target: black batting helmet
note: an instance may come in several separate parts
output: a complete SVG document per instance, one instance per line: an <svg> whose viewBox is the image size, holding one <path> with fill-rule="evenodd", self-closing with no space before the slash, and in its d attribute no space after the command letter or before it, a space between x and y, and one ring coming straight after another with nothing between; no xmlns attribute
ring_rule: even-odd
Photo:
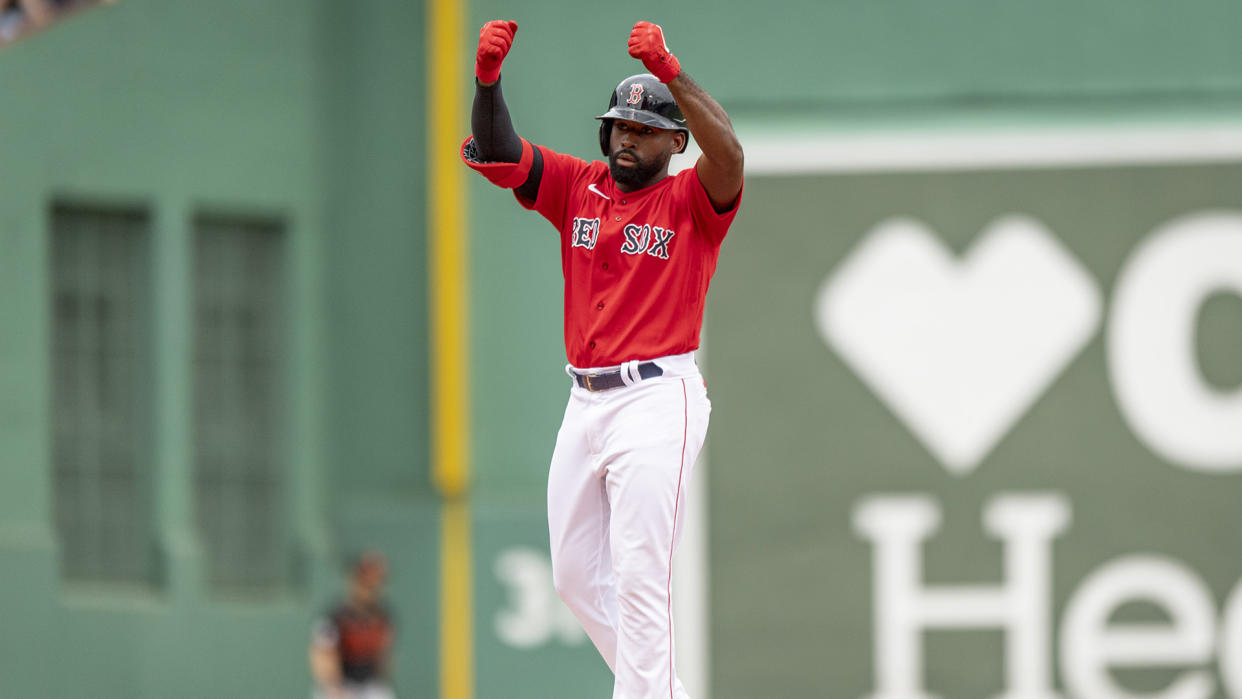
<svg viewBox="0 0 1242 699"><path fill-rule="evenodd" d="M603 154L608 157L611 131L614 119L622 119L639 123L656 128L681 131L686 134L688 144L689 134L685 120L668 87L651 74L638 74L626 78L619 83L611 95L608 111L595 119L603 120L600 127L600 143ZM686 150L684 145L678 153Z"/></svg>

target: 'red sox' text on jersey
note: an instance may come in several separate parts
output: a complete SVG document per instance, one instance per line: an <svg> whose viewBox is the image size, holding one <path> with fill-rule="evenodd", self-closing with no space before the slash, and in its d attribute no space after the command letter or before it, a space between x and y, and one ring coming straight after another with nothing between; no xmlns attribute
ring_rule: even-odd
<svg viewBox="0 0 1242 699"><path fill-rule="evenodd" d="M552 223L560 233L564 287L564 336L568 361L575 367L607 367L628 361L686 353L698 348L706 295L717 261L720 245L739 207L740 193L729 211L717 214L692 167L648 187L627 193L617 189L606 162L587 162L540 146L544 166L536 202L515 195L524 207L535 210Z"/></svg>

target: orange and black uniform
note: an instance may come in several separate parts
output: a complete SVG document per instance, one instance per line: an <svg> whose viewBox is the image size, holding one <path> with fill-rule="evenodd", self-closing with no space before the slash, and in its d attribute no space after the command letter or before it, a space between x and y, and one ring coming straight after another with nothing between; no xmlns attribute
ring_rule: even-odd
<svg viewBox="0 0 1242 699"><path fill-rule="evenodd" d="M391 615L382 605L371 605L364 607L348 604L339 604L321 622L318 633L323 640L332 644L336 649L341 662L342 676L346 682L361 684L376 681L385 681L383 664L394 639L394 627Z"/></svg>

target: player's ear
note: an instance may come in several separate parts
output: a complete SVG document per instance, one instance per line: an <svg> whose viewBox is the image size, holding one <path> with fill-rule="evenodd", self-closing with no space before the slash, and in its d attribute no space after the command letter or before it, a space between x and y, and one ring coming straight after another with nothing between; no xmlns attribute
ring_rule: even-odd
<svg viewBox="0 0 1242 699"><path fill-rule="evenodd" d="M688 145L688 137L686 133L681 131L679 131L674 134L674 146L673 153L678 154L683 153L686 149Z"/></svg>

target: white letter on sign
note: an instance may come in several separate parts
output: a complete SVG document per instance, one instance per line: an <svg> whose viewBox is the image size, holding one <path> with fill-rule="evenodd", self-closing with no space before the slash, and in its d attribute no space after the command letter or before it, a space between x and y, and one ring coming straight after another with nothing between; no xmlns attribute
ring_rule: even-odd
<svg viewBox="0 0 1242 699"><path fill-rule="evenodd" d="M1109 372L1122 413L1139 438L1154 452L1182 466L1205 471L1236 471L1242 468L1242 387L1227 394L1206 384L1199 373L1195 355L1196 315L1203 301L1215 292L1228 291L1242 295L1242 213L1215 213L1184 218L1161 227L1139 245L1118 276L1108 331Z"/></svg>
<svg viewBox="0 0 1242 699"><path fill-rule="evenodd" d="M925 629L1000 628L1007 631L1005 649L1006 684L1003 699L1054 699L1050 668L1050 541L1069 524L1069 505L1059 495L999 496L985 507L984 525L989 533L1005 542L1005 583L998 586L972 585L929 587L923 585L921 543L939 528L940 507L931 498L916 496L867 498L854 509L855 531L874 542L874 646L876 689L872 699L926 699L930 696L923 690L922 633Z"/></svg>
<svg viewBox="0 0 1242 699"><path fill-rule="evenodd" d="M1240 580L1228 597L1223 615L1218 664L1229 696L1235 699L1242 699L1242 580Z"/></svg>
<svg viewBox="0 0 1242 699"><path fill-rule="evenodd" d="M494 619L494 627L497 637L503 642L513 647L525 649L536 647L558 639L569 646L584 643L586 635L570 611L557 596L554 590L548 552L525 548L511 548L502 552L495 561L496 578L506 589L508 606L498 611Z"/></svg>
<svg viewBox="0 0 1242 699"><path fill-rule="evenodd" d="M1163 692L1139 694L1128 692L1113 681L1110 668L1122 666L1169 666L1209 662L1213 651L1214 620L1210 593L1196 576L1174 561L1154 556L1130 556L1109 563L1089 576L1068 604L1061 633L1061 661L1065 682L1072 695L1099 699L1205 699L1212 696L1215 683L1207 671L1186 671ZM1137 600L1150 601L1160 606L1171 618L1170 623L1109 624L1110 615L1125 603Z"/></svg>

